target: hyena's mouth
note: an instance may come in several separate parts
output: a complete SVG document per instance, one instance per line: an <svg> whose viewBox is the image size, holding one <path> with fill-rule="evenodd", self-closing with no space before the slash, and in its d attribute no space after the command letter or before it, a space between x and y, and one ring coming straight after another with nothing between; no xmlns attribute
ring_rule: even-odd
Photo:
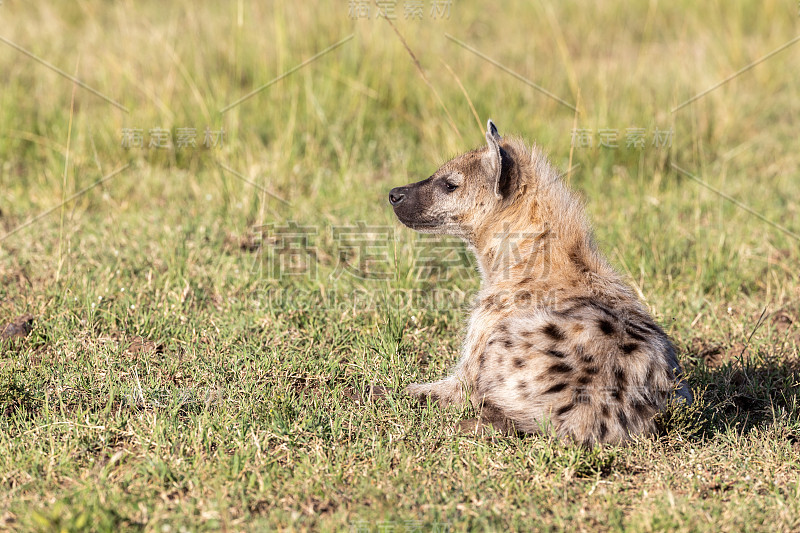
<svg viewBox="0 0 800 533"><path fill-rule="evenodd" d="M444 225L443 221L433 219L419 210L415 209L410 206L394 206L394 212L400 222L413 230L425 233L432 232L436 232Z"/></svg>
<svg viewBox="0 0 800 533"><path fill-rule="evenodd" d="M394 211L399 221L406 226L416 231L423 233L439 233L445 225L445 223L440 221L425 220L421 220L418 218L407 218L396 210Z"/></svg>

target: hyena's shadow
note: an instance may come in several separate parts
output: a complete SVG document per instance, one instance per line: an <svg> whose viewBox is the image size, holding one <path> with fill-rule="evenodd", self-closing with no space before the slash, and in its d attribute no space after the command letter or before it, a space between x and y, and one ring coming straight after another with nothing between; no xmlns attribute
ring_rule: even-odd
<svg viewBox="0 0 800 533"><path fill-rule="evenodd" d="M793 443L800 441L800 432L789 430L800 423L800 360L797 355L764 350L751 353L740 345L728 348L716 347L702 349L684 359L695 398L694 404L688 407L674 407L663 414L659 426L663 433L670 434L675 433L692 440L715 437L734 431L741 436L756 430L778 427L778 433L785 433L785 438ZM779 427L788 428L784 432Z"/></svg>

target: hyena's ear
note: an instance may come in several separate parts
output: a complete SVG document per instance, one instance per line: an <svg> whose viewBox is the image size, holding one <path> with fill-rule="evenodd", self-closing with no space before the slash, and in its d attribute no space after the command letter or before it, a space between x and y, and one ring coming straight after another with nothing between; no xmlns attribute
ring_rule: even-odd
<svg viewBox="0 0 800 533"><path fill-rule="evenodd" d="M490 119L487 124L486 141L489 149L486 158L486 164L490 172L490 181L493 185L494 192L497 199L501 200L509 193L511 188L512 174L514 170L514 161L510 154L500 146L501 137L494 123Z"/></svg>
<svg viewBox="0 0 800 533"><path fill-rule="evenodd" d="M490 118L487 124L487 142L490 136L499 143L501 141L501 137L498 131L496 126Z"/></svg>

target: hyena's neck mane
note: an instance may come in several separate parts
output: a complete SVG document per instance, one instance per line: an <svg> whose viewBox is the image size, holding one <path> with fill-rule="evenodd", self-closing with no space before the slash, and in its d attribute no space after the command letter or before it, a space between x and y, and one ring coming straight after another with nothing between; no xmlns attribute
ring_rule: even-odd
<svg viewBox="0 0 800 533"><path fill-rule="evenodd" d="M618 277L597 250L582 204L564 183L559 173L536 146L528 147L519 139L503 139L501 146L515 158L515 187L499 208L489 214L474 237L473 248L478 260L484 285L500 283L510 280L524 280L528 286L552 287L556 283L578 285L617 281Z"/></svg>

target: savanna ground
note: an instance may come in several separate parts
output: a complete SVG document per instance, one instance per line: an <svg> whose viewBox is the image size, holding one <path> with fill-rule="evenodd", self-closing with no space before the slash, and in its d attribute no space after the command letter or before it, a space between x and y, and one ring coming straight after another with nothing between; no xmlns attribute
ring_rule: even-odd
<svg viewBox="0 0 800 533"><path fill-rule="evenodd" d="M285 2L5 2L0 5L0 331L0 529L39 530L155 531L288 529L332 531L558 530L797 531L800 527L800 474L798 217L800 44L794 44L746 69L800 34L795 1L625 2L452 2L446 15L424 0L421 17L405 19L406 1L396 1L394 27L344 0L320 5ZM426 177L451 156L482 143L485 120L542 145L585 201L601 246L675 340L698 400L694 408L674 410L662 420L663 434L622 447L587 450L535 436L511 438L459 434L456 424L474 413L417 406L397 392L410 382L439 378L455 363L466 311L479 282L461 243L416 235L396 223L385 198L389 188ZM288 75L232 107L233 103L288 71ZM731 77L728 81L682 108L677 106ZM341 44L299 69L294 68L336 43ZM494 65L454 39L502 65Z"/></svg>

